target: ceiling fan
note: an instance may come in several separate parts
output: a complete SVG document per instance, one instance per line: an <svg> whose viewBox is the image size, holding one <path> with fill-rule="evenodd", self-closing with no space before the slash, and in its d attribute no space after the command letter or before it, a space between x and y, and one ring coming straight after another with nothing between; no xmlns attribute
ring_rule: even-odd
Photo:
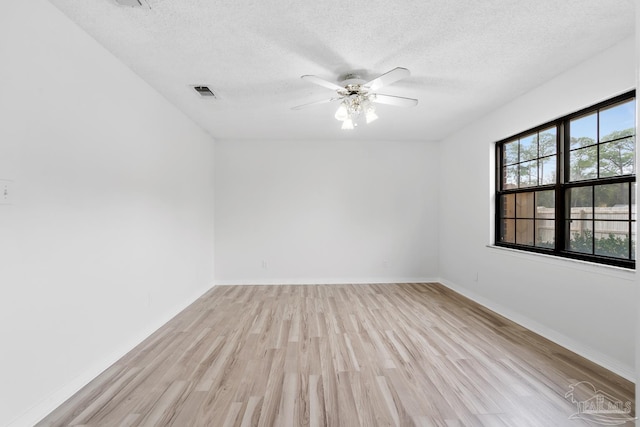
<svg viewBox="0 0 640 427"><path fill-rule="evenodd" d="M359 74L351 73L344 75L339 84L334 83L313 75L302 75L302 79L335 91L337 96L324 100L308 103L291 108L297 110L311 106L336 101L341 101L335 115L336 119L343 122L342 129L354 129L360 117L364 115L366 123L370 123L378 118L375 112L374 103L385 104L402 107L409 107L417 105L418 99L376 93L378 89L410 76L410 72L407 68L397 67L370 81L363 80Z"/></svg>

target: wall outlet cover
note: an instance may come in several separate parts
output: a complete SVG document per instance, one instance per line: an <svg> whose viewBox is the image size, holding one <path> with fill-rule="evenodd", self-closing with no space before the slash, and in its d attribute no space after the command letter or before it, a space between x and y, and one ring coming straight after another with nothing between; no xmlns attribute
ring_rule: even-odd
<svg viewBox="0 0 640 427"><path fill-rule="evenodd" d="M0 204L9 205L13 203L13 181L9 180L0 179Z"/></svg>

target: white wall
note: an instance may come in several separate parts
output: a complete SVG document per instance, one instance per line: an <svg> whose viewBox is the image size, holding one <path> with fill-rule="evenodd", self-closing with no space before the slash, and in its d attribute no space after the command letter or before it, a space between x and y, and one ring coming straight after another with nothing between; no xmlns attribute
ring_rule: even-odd
<svg viewBox="0 0 640 427"><path fill-rule="evenodd" d="M440 271L445 283L578 352L631 379L635 378L634 370L635 322L637 307L635 273L606 267L597 267L577 262L486 247L493 242L494 188L494 142L627 91L636 87L634 38L628 39L538 88L521 96L498 110L442 141L442 162L440 218ZM467 215L467 206L478 206L475 216Z"/></svg>
<svg viewBox="0 0 640 427"><path fill-rule="evenodd" d="M0 206L0 425L31 425L139 341L211 286L213 279L213 140L162 98L45 0L3 2L0 28L0 179L14 179L14 204Z"/></svg>
<svg viewBox="0 0 640 427"><path fill-rule="evenodd" d="M344 283L418 281L437 277L437 214L439 173L437 144L423 142L267 141L217 141L215 151L216 209L215 213L216 283Z"/></svg>

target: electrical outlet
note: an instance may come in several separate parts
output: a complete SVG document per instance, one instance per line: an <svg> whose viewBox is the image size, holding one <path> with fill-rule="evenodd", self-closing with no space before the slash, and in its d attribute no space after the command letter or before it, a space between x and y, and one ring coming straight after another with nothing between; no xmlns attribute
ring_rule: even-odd
<svg viewBox="0 0 640 427"><path fill-rule="evenodd" d="M13 202L13 181L7 180L0 180L0 204L11 205Z"/></svg>

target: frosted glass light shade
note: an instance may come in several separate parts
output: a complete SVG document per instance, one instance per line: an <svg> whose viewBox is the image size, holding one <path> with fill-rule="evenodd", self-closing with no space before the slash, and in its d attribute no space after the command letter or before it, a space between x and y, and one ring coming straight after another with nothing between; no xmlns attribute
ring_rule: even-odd
<svg viewBox="0 0 640 427"><path fill-rule="evenodd" d="M344 102L342 103L341 103L337 110L335 114L335 118L338 120L343 121L348 119L349 117L347 108Z"/></svg>
<svg viewBox="0 0 640 427"><path fill-rule="evenodd" d="M345 121L344 119L341 129L346 130L350 130L354 129L354 125L352 120L349 118L348 117Z"/></svg>

